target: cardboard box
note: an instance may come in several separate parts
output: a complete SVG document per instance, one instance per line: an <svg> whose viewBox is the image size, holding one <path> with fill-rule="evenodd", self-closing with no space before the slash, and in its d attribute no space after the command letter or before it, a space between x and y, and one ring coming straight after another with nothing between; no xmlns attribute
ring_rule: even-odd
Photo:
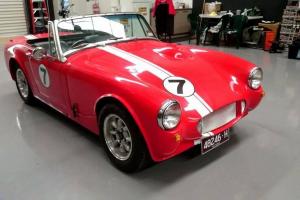
<svg viewBox="0 0 300 200"><path fill-rule="evenodd" d="M214 2L212 3L205 3L204 8L204 14L210 14L209 10L210 4L215 4L211 6L215 7L214 8L213 11L217 13L218 12L220 12L222 8L222 3L220 2L216 2L218 3Z"/></svg>
<svg viewBox="0 0 300 200"><path fill-rule="evenodd" d="M219 2L215 4L216 6L216 11L219 12L220 12L222 8L222 4L223 3Z"/></svg>

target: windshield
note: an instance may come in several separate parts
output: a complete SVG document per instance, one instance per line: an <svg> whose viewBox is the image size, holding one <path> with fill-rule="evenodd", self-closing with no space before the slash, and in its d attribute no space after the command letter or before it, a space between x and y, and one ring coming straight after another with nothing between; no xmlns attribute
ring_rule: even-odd
<svg viewBox="0 0 300 200"><path fill-rule="evenodd" d="M91 16L86 17L71 19L67 19L62 21L58 23L57 28L58 29L59 41L61 45L62 53L66 53L72 51L84 48L89 46L92 44L96 44L102 42L111 42L124 39L138 38L151 37L155 37L152 31L147 23L143 17L139 15L135 14L124 14L122 15Z"/></svg>

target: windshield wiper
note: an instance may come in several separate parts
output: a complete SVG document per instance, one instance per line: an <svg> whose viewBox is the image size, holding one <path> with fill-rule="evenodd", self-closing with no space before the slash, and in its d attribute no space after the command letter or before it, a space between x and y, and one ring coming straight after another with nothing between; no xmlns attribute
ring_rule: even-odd
<svg viewBox="0 0 300 200"><path fill-rule="evenodd" d="M107 40L116 40L123 39L123 37L112 37Z"/></svg>
<svg viewBox="0 0 300 200"><path fill-rule="evenodd" d="M72 48L77 49L85 47L91 43L82 43L75 46L72 46Z"/></svg>

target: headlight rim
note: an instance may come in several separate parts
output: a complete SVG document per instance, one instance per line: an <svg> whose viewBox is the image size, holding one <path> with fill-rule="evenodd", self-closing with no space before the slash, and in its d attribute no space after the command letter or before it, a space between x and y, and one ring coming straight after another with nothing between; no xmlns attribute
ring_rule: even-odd
<svg viewBox="0 0 300 200"><path fill-rule="evenodd" d="M158 115L157 119L159 127L163 130L168 130L166 131L172 130L178 127L179 123L180 124L182 112L181 111L181 107L179 103L175 100L168 100L164 101L158 113ZM165 127L163 122L164 118L164 115L167 110L167 109L173 105L175 104L178 105L180 110L180 117L179 121L175 127L169 128Z"/></svg>
<svg viewBox="0 0 300 200"><path fill-rule="evenodd" d="M262 85L263 77L263 72L262 68L258 67L254 67L251 71L248 78L248 85L251 89L256 90L260 89ZM252 83L254 74L257 70L260 71L262 76L260 82L261 82L259 86L259 87L256 88L252 87Z"/></svg>

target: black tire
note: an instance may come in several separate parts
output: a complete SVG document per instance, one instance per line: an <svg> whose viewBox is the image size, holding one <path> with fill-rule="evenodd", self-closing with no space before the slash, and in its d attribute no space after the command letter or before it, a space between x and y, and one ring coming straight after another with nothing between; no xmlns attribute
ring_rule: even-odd
<svg viewBox="0 0 300 200"><path fill-rule="evenodd" d="M128 173L132 173L143 169L151 163L151 159L149 155L148 150L143 137L133 119L129 113L122 106L115 104L106 104L102 109L99 114L99 118L100 138L102 142L106 152L109 158L114 165L115 166L122 171ZM121 118L126 125L130 133L131 139L131 147L132 149L129 158L125 160L121 160L116 157L110 150L105 139L104 127L105 119L112 115L115 115Z"/></svg>
<svg viewBox="0 0 300 200"><path fill-rule="evenodd" d="M32 91L27 78L25 74L21 68L20 67L16 67L15 74L15 82L16 84L17 90L21 98L24 102L26 104L30 105L34 105L35 101L35 99L33 95ZM18 82L18 73L22 73L23 75L28 88L28 93L27 95L23 95L25 94L21 92L20 84L19 86Z"/></svg>

